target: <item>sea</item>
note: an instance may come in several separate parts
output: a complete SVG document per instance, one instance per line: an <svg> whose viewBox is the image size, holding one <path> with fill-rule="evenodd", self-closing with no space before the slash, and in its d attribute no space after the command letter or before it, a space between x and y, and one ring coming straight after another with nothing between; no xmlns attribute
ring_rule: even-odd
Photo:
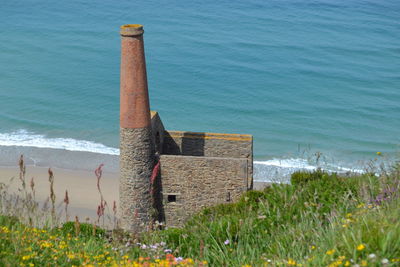
<svg viewBox="0 0 400 267"><path fill-rule="evenodd" d="M340 172L363 172L384 162L394 162L399 158L400 132L400 0L211 0L194 1L172 0L145 1L111 0L92 1L76 0L63 1L43 0L0 0L0 166L16 165L20 154L24 154L26 162L30 165L93 170L101 163L105 163L105 170L118 171L119 137L119 103L120 25L134 23L143 24L151 109L158 111L167 129L176 130L252 134L254 138L254 177L256 181L288 182L291 172L302 169L313 170L317 168Z"/></svg>

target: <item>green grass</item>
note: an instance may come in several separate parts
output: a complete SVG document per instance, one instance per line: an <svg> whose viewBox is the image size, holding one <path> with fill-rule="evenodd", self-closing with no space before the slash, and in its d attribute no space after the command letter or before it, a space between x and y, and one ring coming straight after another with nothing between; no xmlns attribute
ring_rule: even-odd
<svg viewBox="0 0 400 267"><path fill-rule="evenodd" d="M27 266L31 263L37 266L56 265L65 266L89 264L102 265L132 265L129 259L135 260L139 266L152 263L156 266L172 265L175 259L168 255L171 249L173 256L186 258L180 264L201 266L207 263L211 266L242 266L248 264L254 266L358 266L400 266L400 211L399 186L400 176L397 168L393 171L380 177L369 174L351 177L341 177L335 174L329 174L319 170L315 172L300 172L292 175L292 185L275 185L262 191L249 191L236 203L220 205L205 209L191 219L180 229L157 230L138 237L119 231L109 232L84 224L68 223L59 228L42 230L25 226L13 217L0 217L0 262L6 266L14 266L21 263ZM50 239L51 245L45 241Z"/></svg>

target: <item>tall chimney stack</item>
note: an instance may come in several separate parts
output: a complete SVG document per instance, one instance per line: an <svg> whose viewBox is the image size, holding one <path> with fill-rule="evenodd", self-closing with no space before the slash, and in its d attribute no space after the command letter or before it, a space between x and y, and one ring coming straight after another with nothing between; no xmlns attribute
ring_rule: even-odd
<svg viewBox="0 0 400 267"><path fill-rule="evenodd" d="M130 231L141 232L146 230L151 220L151 216L152 202L150 192L150 179L154 163L154 157L152 140L151 135L151 123L146 68L143 38L143 26L138 24L127 24L120 27L121 43L120 97L120 211L119 209L122 228Z"/></svg>

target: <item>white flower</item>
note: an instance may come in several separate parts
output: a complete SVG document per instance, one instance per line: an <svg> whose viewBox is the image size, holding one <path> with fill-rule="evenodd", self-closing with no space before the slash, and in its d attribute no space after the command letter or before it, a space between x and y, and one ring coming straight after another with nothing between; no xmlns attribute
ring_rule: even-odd
<svg viewBox="0 0 400 267"><path fill-rule="evenodd" d="M178 262L178 263L182 261L184 259L182 257L178 257L174 259Z"/></svg>
<svg viewBox="0 0 400 267"><path fill-rule="evenodd" d="M381 262L383 264L388 264L389 262L389 260L385 258L386 259L382 259Z"/></svg>
<svg viewBox="0 0 400 267"><path fill-rule="evenodd" d="M164 252L167 253L172 253L172 250L170 249L165 249Z"/></svg>
<svg viewBox="0 0 400 267"><path fill-rule="evenodd" d="M230 244L230 241L228 239L224 241L225 246L226 245Z"/></svg>
<svg viewBox="0 0 400 267"><path fill-rule="evenodd" d="M372 253L373 254L369 254L368 257L368 258L372 259L376 258L376 255Z"/></svg>

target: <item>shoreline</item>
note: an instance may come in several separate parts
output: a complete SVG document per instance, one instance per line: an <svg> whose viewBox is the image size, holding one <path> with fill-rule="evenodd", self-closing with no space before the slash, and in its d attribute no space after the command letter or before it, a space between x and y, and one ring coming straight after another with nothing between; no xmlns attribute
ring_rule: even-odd
<svg viewBox="0 0 400 267"><path fill-rule="evenodd" d="M61 219L65 219L64 206L63 202L65 195L65 191L68 190L69 202L68 209L69 219L73 221L76 215L81 222L88 221L93 222L97 221L97 209L101 199L97 187L97 179L93 171L76 170L57 168L51 168L54 174L54 190L56 197L56 206L58 212L63 211ZM28 192L32 192L30 185L32 177L34 178L35 199L39 204L41 208L50 196L50 184L48 180L48 168L30 165L26 165L26 188ZM105 215L111 218L114 216L112 211L113 203L116 200L118 208L119 194L119 173L103 171L102 177L100 181L100 185L104 198L108 205L109 209L106 208ZM0 166L0 182L10 186L7 193L18 193L22 188L22 184L19 178L19 167L13 166ZM254 190L262 190L272 184L268 182L254 181Z"/></svg>

